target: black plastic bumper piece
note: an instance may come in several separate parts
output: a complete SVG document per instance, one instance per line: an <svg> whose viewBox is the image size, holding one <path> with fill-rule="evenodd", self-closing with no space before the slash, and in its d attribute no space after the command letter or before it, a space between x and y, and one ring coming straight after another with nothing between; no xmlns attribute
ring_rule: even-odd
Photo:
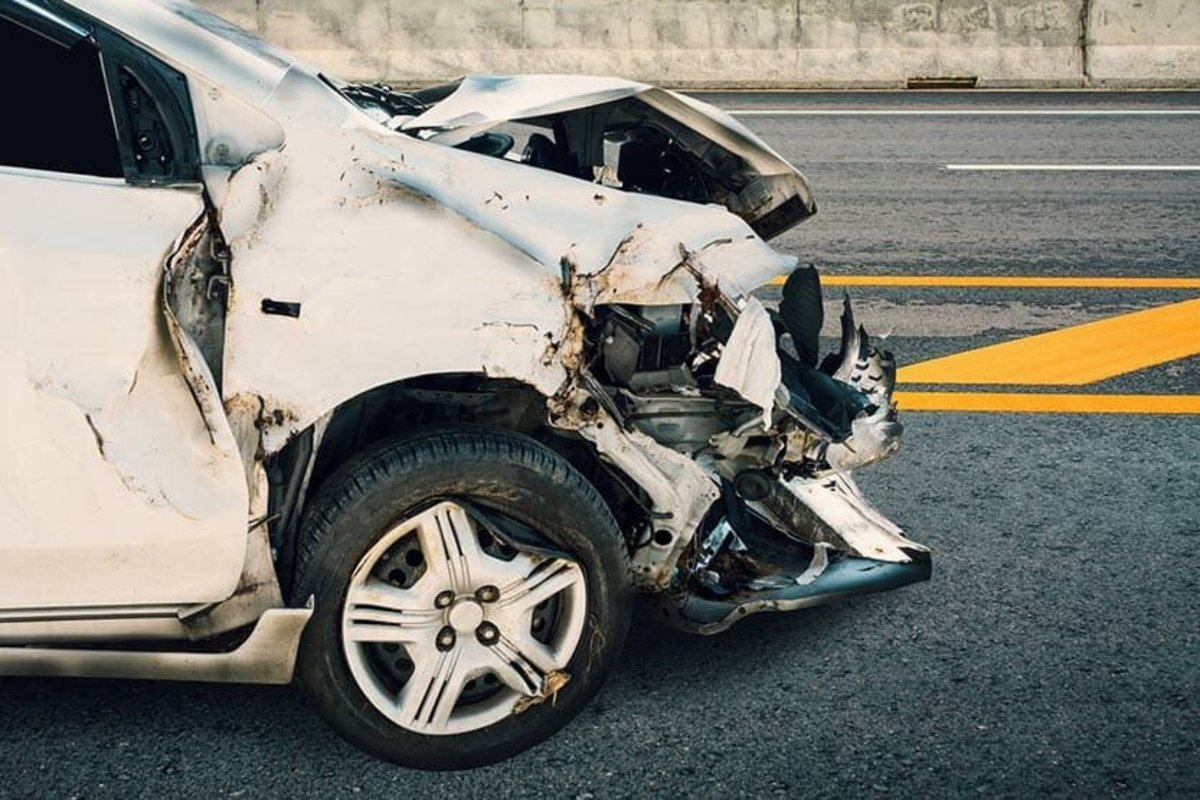
<svg viewBox="0 0 1200 800"><path fill-rule="evenodd" d="M676 624L702 634L719 633L739 620L756 613L771 611L787 611L819 605L845 597L886 591L929 579L932 571L932 562L928 552L912 552L912 561L903 563L887 562L855 557L844 557L830 563L815 579L805 583L798 583L799 575L787 582L776 580L772 586L756 590L743 590L734 598L711 599L692 594L682 595L680 605L674 615Z"/></svg>

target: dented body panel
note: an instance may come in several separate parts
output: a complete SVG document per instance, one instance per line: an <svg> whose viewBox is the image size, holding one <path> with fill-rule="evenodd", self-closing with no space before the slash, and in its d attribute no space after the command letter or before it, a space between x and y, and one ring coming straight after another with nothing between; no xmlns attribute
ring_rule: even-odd
<svg viewBox="0 0 1200 800"><path fill-rule="evenodd" d="M190 191L143 188L100 179L70 182L36 171L0 170L0 232L0 353L5 411L0 443L0 517L6 522L0 542L0 608L89 606L219 600L233 592L244 554L247 492L240 458L204 364L185 354L188 342L165 318L161 281L163 264L184 233L204 212L199 186ZM206 395L212 399L203 410L195 398Z"/></svg>
<svg viewBox="0 0 1200 800"><path fill-rule="evenodd" d="M289 134L287 148L262 156L231 176L220 215L236 267L236 289L231 300L226 361L226 397L249 393L267 398L268 454L340 402L387 381L437 372L476 372L519 379L552 396L569 377L561 357L575 345L567 340L575 314L603 303L677 304L694 301L700 286L683 262L732 294L744 293L791 267L795 261L771 251L739 218L721 209L650 196L633 195L502 160L427 143L385 130L348 106L340 114ZM262 315L265 298L301 303L301 315L293 319ZM324 93L326 88L294 72L292 93Z"/></svg>

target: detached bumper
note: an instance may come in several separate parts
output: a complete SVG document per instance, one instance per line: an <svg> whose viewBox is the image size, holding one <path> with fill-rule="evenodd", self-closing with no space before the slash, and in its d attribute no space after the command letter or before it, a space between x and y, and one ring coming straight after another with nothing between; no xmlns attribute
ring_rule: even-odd
<svg viewBox="0 0 1200 800"><path fill-rule="evenodd" d="M657 599L666 621L682 629L703 634L717 633L751 614L769 611L788 611L818 605L849 596L886 591L931 578L932 562L928 549L904 536L900 528L885 517L866 500L848 475L832 475L825 478L776 483L766 498L751 502L738 497L729 483L706 519L691 557L682 561L677 584Z"/></svg>
<svg viewBox="0 0 1200 800"><path fill-rule="evenodd" d="M818 577L803 585L795 579L776 588L761 588L737 599L708 598L692 594L683 597L677 612L679 621L688 629L696 633L711 634L723 631L739 620L756 613L771 611L789 611L823 604L846 597L886 591L929 579L932 571L931 560L928 553L923 553L919 558L907 563L884 562L848 556L829 564Z"/></svg>

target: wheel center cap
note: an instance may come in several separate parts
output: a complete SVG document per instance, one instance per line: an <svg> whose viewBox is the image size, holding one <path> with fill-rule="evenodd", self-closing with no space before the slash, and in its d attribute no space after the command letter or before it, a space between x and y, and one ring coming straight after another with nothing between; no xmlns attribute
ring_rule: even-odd
<svg viewBox="0 0 1200 800"><path fill-rule="evenodd" d="M484 613L482 605L471 599L462 599L454 603L449 610L448 619L449 624L457 631L461 633L473 631L484 621Z"/></svg>

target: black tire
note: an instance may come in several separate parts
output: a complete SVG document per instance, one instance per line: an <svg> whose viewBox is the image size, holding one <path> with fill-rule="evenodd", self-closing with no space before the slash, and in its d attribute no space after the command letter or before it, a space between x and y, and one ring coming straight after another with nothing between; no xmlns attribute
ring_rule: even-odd
<svg viewBox="0 0 1200 800"><path fill-rule="evenodd" d="M351 743L381 758L410 768L445 770L472 768L507 758L548 738L577 714L598 691L621 650L628 629L632 604L627 549L608 507L593 486L564 458L532 439L503 430L474 427L442 429L391 441L364 453L339 469L309 504L302 521L294 598L299 604L314 597L315 612L304 633L297 663L297 682L327 722ZM341 614L352 573L373 544L393 526L435 498L455 498L505 514L528 526L577 561L585 574L587 616L583 634L567 668L570 680L553 698L483 729L451 735L425 735L408 730L387 719L369 702L352 676L342 649Z"/></svg>

